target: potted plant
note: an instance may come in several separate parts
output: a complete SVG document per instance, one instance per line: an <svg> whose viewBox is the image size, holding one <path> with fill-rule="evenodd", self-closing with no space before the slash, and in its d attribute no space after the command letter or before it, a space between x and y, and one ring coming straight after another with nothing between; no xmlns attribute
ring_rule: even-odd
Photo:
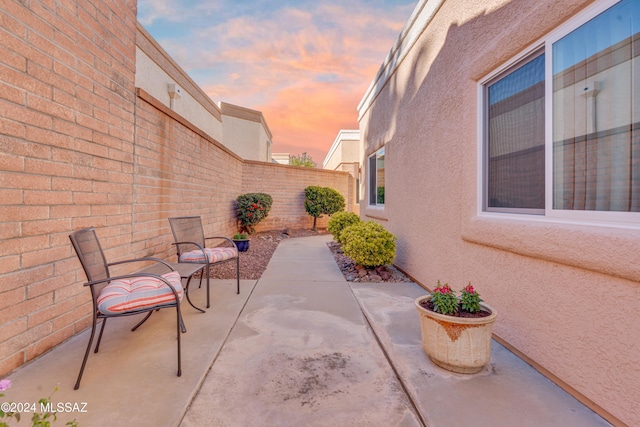
<svg viewBox="0 0 640 427"><path fill-rule="evenodd" d="M460 298L456 296L448 284L441 285L439 280L433 294L419 297L414 301L420 316L423 348L432 361L439 366L450 371L461 373L476 373L489 363L491 355L491 348L492 328L497 316L497 311L488 305L482 302L477 292L471 284L462 289Z"/></svg>
<svg viewBox="0 0 640 427"><path fill-rule="evenodd" d="M238 251L243 252L247 251L249 248L250 239L248 237L247 233L236 233L232 238L238 249Z"/></svg>

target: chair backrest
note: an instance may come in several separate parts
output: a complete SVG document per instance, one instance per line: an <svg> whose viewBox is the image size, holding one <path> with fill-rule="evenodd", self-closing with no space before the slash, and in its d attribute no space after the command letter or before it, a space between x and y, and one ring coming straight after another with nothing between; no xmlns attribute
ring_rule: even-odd
<svg viewBox="0 0 640 427"><path fill-rule="evenodd" d="M89 227L74 232L69 236L78 257L82 265L89 282L109 278L109 272L106 260L95 231L94 227ZM107 284L106 283L98 286L97 292Z"/></svg>
<svg viewBox="0 0 640 427"><path fill-rule="evenodd" d="M169 220L175 242L195 242L205 247L205 240L201 217L199 216L189 216L187 217L179 217L169 218ZM193 245L179 245L177 247L178 256L183 253L196 249Z"/></svg>

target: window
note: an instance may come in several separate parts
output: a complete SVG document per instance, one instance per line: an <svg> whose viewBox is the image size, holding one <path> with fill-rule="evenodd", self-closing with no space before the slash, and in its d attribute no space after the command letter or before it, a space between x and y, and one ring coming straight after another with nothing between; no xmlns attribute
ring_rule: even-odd
<svg viewBox="0 0 640 427"><path fill-rule="evenodd" d="M384 172L385 170L384 166L385 148L383 147L370 156L368 161L369 167L368 166L369 176L369 205L376 206L384 206L385 196Z"/></svg>
<svg viewBox="0 0 640 427"><path fill-rule="evenodd" d="M545 177L544 120L544 53L537 52L532 58L520 63L515 69L511 69L488 84L486 89L488 106L487 147L487 210L539 213L544 211L545 203L544 181Z"/></svg>
<svg viewBox="0 0 640 427"><path fill-rule="evenodd" d="M614 1L605 0L576 20L573 25L561 28L543 41L539 49L483 82L483 210L561 216L599 215L592 218L614 218L612 212L640 212L640 2L633 0Z"/></svg>

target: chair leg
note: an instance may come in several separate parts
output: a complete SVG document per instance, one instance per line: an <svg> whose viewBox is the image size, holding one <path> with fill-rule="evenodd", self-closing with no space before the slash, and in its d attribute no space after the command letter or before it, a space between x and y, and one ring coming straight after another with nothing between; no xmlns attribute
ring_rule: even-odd
<svg viewBox="0 0 640 427"><path fill-rule="evenodd" d="M237 262L237 294L240 294L240 281L239 264L239 256L236 258Z"/></svg>
<svg viewBox="0 0 640 427"><path fill-rule="evenodd" d="M132 333L134 331L140 326L150 317L153 312L154 311L149 311L145 317L131 329Z"/></svg>
<svg viewBox="0 0 640 427"><path fill-rule="evenodd" d="M103 332L105 328L107 319L105 318L103 318L101 327L100 331L96 345L94 352L95 353L97 353L99 349L99 345L100 345Z"/></svg>
<svg viewBox="0 0 640 427"><path fill-rule="evenodd" d="M207 273L206 282L207 290L207 308L210 308L210 265L208 262L206 267Z"/></svg>
<svg viewBox="0 0 640 427"><path fill-rule="evenodd" d="M181 370L181 330L184 326L180 310L180 303L176 304L177 318L177 347L178 365L177 376L180 377L182 373Z"/></svg>
<svg viewBox="0 0 640 427"><path fill-rule="evenodd" d="M81 380L88 358L95 333L97 319L94 313L94 316L92 324L92 328L89 341L85 353L79 374L73 390L78 390L80 385Z"/></svg>
<svg viewBox="0 0 640 427"><path fill-rule="evenodd" d="M194 308L199 311L203 313L206 311L194 305L192 301L190 300L189 291L189 285L192 278L193 277L189 277L187 280L187 282L185 288L185 293L188 303Z"/></svg>

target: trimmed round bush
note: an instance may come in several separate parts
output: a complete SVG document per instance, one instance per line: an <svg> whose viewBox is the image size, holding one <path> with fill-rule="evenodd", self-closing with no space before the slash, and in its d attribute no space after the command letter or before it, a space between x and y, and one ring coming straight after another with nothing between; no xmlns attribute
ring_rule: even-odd
<svg viewBox="0 0 640 427"><path fill-rule="evenodd" d="M313 226L313 230L316 231L317 218L321 218L323 214L330 215L342 210L345 208L345 199L337 190L327 187L309 186L304 189L305 197L304 205L306 212L314 218Z"/></svg>
<svg viewBox="0 0 640 427"><path fill-rule="evenodd" d="M344 228L340 235L343 242L342 249L345 255L349 257L357 264L365 267L370 268L391 264L395 258L396 250L395 240L396 236L387 231L383 226L372 221L362 222Z"/></svg>
<svg viewBox="0 0 640 427"><path fill-rule="evenodd" d="M340 211L333 214L328 222L327 230L333 235L335 241L340 243L344 243L341 238L341 234L344 229L350 226L361 222L359 216L352 212Z"/></svg>
<svg viewBox="0 0 640 427"><path fill-rule="evenodd" d="M254 226L267 217L272 205L272 198L270 195L263 193L249 193L238 196L237 200L237 216L240 226L241 231L245 231L250 234L255 231Z"/></svg>

